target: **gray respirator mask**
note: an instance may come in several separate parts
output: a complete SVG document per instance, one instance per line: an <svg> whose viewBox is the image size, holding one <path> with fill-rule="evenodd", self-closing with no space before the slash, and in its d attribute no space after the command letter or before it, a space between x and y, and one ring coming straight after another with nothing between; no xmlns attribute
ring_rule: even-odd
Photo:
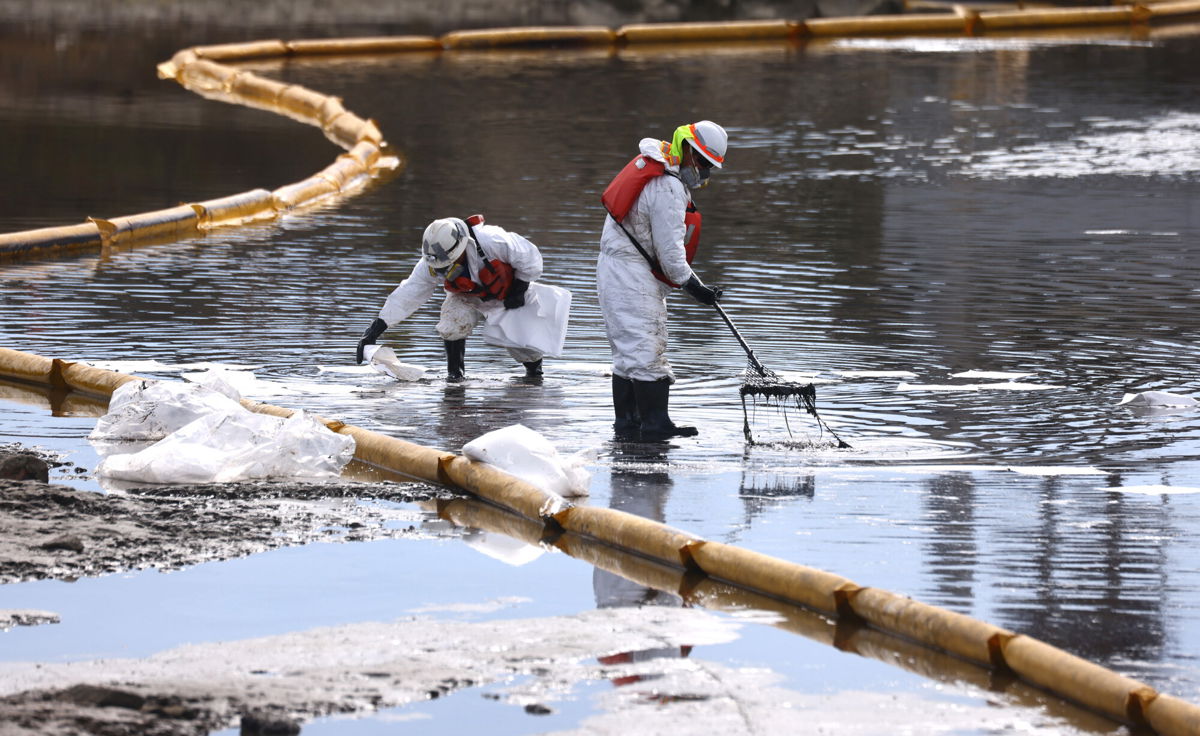
<svg viewBox="0 0 1200 736"><path fill-rule="evenodd" d="M680 180L690 189L699 189L705 187L708 183L710 172L708 168L696 166L681 166L679 174Z"/></svg>

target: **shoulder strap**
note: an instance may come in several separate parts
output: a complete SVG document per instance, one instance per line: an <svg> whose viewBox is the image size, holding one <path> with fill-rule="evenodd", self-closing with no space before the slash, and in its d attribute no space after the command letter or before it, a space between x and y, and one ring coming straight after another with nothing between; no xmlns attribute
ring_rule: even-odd
<svg viewBox="0 0 1200 736"><path fill-rule="evenodd" d="M650 255L640 243L612 213L606 206L605 208L611 218L628 238L642 256L646 259L652 270L662 271L656 259Z"/></svg>
<svg viewBox="0 0 1200 736"><path fill-rule="evenodd" d="M468 230L476 249L477 253L480 258L483 268L495 273L496 269L492 266L491 261L483 250L479 239L476 235L473 227L468 221L467 226Z"/></svg>
<svg viewBox="0 0 1200 736"><path fill-rule="evenodd" d="M639 252L645 259L650 266L652 270L658 273L664 273L661 268L657 260L652 256L648 252L615 215L611 212L606 203L605 208L609 215ZM673 176L679 180L679 174L664 169L664 174Z"/></svg>

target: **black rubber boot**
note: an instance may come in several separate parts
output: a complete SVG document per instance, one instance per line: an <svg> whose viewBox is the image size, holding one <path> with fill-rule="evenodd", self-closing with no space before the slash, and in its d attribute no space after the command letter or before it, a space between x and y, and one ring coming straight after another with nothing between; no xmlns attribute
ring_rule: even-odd
<svg viewBox="0 0 1200 736"><path fill-rule="evenodd" d="M615 414L614 431L618 439L637 439L641 423L636 400L633 381L614 374L612 378L612 389L614 410Z"/></svg>
<svg viewBox="0 0 1200 736"><path fill-rule="evenodd" d="M543 361L540 359L535 361L523 363L526 371L523 380L528 383L540 383L543 378Z"/></svg>
<svg viewBox="0 0 1200 736"><path fill-rule="evenodd" d="M451 341L446 339L444 342L447 359L447 378L449 381L456 382L464 380L465 366L465 339Z"/></svg>
<svg viewBox="0 0 1200 736"><path fill-rule="evenodd" d="M656 381L632 381L638 412L641 418L640 437L643 441L652 441L666 439L670 437L685 437L698 435L698 431L695 427L675 425L669 418L668 411L670 379L664 378Z"/></svg>

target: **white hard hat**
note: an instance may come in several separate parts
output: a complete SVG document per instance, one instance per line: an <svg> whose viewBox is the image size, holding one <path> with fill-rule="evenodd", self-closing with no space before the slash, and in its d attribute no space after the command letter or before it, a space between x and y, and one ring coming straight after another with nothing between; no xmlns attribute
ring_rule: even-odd
<svg viewBox="0 0 1200 736"><path fill-rule="evenodd" d="M459 218L443 218L434 221L428 225L424 232L422 240L422 253L431 268L438 270L446 269L457 261L472 241L466 223Z"/></svg>
<svg viewBox="0 0 1200 736"><path fill-rule="evenodd" d="M721 168L726 154L728 137L723 127L711 121L703 120L690 126L693 137L688 141L696 150L716 168Z"/></svg>

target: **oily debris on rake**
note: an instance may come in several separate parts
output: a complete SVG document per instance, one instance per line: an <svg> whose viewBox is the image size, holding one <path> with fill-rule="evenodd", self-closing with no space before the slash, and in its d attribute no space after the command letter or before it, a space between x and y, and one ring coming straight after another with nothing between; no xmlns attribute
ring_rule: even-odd
<svg viewBox="0 0 1200 736"><path fill-rule="evenodd" d="M743 429L746 440L751 446L755 444L749 421L751 410L747 408L747 396L756 409L758 399L762 399L767 406L775 405L780 408L789 437L793 435L788 419L787 409L792 406L814 417L822 429L828 432L836 440L838 448L845 449L851 447L838 437L821 419L817 410L815 388L812 383L805 383L780 381L775 373L751 362L744 375L740 393L743 409L744 425Z"/></svg>

